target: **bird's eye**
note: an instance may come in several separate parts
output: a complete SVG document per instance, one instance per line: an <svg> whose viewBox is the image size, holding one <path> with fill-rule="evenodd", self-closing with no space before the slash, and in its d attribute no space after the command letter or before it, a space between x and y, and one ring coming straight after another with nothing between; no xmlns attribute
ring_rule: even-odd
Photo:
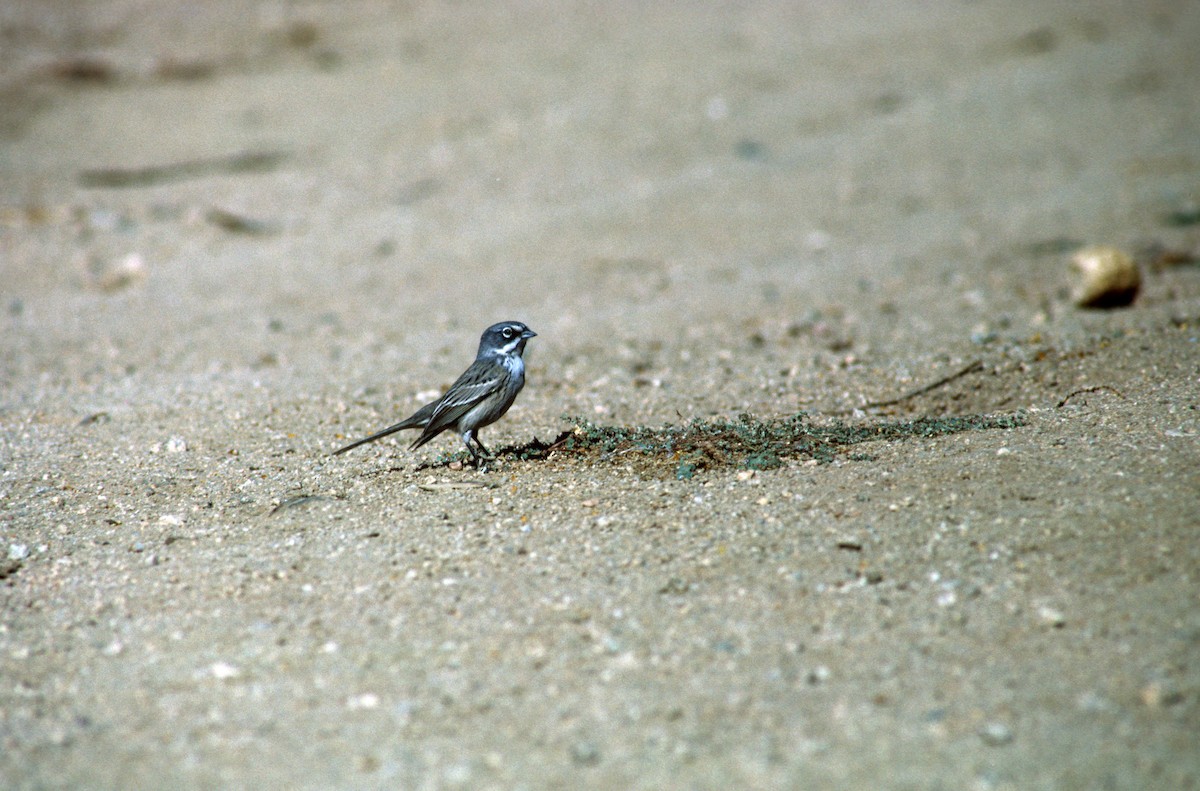
<svg viewBox="0 0 1200 791"><path fill-rule="evenodd" d="M507 327L502 331L502 336L507 340L512 338L514 335L514 329Z"/></svg>

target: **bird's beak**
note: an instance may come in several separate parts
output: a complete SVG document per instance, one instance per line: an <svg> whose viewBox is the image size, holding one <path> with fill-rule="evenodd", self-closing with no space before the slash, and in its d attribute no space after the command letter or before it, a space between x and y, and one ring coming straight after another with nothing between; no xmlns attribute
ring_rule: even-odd
<svg viewBox="0 0 1200 791"><path fill-rule="evenodd" d="M529 339L537 336L537 333L529 329L525 329L527 330L523 331L521 337L524 339Z"/></svg>

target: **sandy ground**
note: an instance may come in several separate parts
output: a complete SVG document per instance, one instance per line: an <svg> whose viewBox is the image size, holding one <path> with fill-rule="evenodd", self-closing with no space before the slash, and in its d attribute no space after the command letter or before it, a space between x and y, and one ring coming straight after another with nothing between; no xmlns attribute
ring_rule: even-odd
<svg viewBox="0 0 1200 791"><path fill-rule="evenodd" d="M5 788L710 788L1115 789L1200 787L1200 224L1200 4L1179 2L765 3L660 8L657 4L194 3L41 1L0 6L0 608L0 784ZM507 418L483 436L499 446L555 438L575 415L608 427L807 414L815 428L941 416L1012 415L1021 426L868 442L758 471L712 458L689 478L633 452L502 459L488 473L446 466L452 437L409 453L403 437L330 458L338 444L400 419L460 373L486 324L514 317L533 327L527 388ZM1113 244L1137 255L1146 281L1131 308L1081 311L1067 298L1069 252L1082 244ZM967 368L969 372L913 398L899 397Z"/></svg>

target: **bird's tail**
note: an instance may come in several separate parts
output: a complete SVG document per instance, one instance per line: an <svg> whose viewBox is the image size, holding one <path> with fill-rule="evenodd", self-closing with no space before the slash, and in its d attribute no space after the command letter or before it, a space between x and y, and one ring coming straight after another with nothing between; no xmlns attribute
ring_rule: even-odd
<svg viewBox="0 0 1200 791"><path fill-rule="evenodd" d="M426 422L418 419L418 415L415 415L401 422L388 427L367 437L362 438L351 443L334 451L331 455L338 455L360 446L374 441L404 429L423 427Z"/></svg>

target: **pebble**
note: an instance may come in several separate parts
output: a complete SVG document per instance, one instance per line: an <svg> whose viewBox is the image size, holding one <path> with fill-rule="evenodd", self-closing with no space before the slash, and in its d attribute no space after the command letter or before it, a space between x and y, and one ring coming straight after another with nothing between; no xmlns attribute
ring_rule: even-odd
<svg viewBox="0 0 1200 791"><path fill-rule="evenodd" d="M107 292L114 292L141 282L147 278L148 271L143 257L137 253L131 253L119 261L108 265L100 264L93 267L95 285L101 290Z"/></svg>
<svg viewBox="0 0 1200 791"><path fill-rule="evenodd" d="M974 331L970 334L970 341L976 345L987 345L992 343L999 339L999 334L994 331L983 329Z"/></svg>
<svg viewBox="0 0 1200 791"><path fill-rule="evenodd" d="M1014 735L1010 727L1003 723L999 722L991 722L984 725L979 732L979 736L986 745L991 746L1003 746L1011 743L1014 739Z"/></svg>
<svg viewBox="0 0 1200 791"><path fill-rule="evenodd" d="M228 663L219 660L210 667L210 671L213 677L219 680L226 680L235 678L240 675L240 671L234 666Z"/></svg>
<svg viewBox="0 0 1200 791"><path fill-rule="evenodd" d="M690 589L690 584L684 579L677 577L672 577L659 589L659 593L664 594L668 594L681 595L687 593Z"/></svg>
<svg viewBox="0 0 1200 791"><path fill-rule="evenodd" d="M1145 707L1155 709L1176 704L1182 701L1183 695L1169 684L1162 681L1153 681L1143 686L1139 691L1139 698Z"/></svg>
<svg viewBox="0 0 1200 791"><path fill-rule="evenodd" d="M27 544L11 544L8 551L8 559L14 561L18 561L26 559L29 555L29 549Z"/></svg>
<svg viewBox="0 0 1200 791"><path fill-rule="evenodd" d="M1064 613L1057 609L1046 605L1044 605L1038 608L1038 616L1043 624L1055 628L1062 628L1065 624L1066 619Z"/></svg>
<svg viewBox="0 0 1200 791"><path fill-rule="evenodd" d="M380 698L375 693L365 693L357 695L351 696L346 700L346 707L351 710L369 710L377 708L380 704Z"/></svg>
<svg viewBox="0 0 1200 791"><path fill-rule="evenodd" d="M1074 275L1071 299L1078 307L1093 308L1109 308L1126 306L1132 303L1138 292L1141 282L1140 273L1136 264L1130 256L1122 251L1112 247L1096 246L1080 250L1073 256L1071 265Z"/></svg>

